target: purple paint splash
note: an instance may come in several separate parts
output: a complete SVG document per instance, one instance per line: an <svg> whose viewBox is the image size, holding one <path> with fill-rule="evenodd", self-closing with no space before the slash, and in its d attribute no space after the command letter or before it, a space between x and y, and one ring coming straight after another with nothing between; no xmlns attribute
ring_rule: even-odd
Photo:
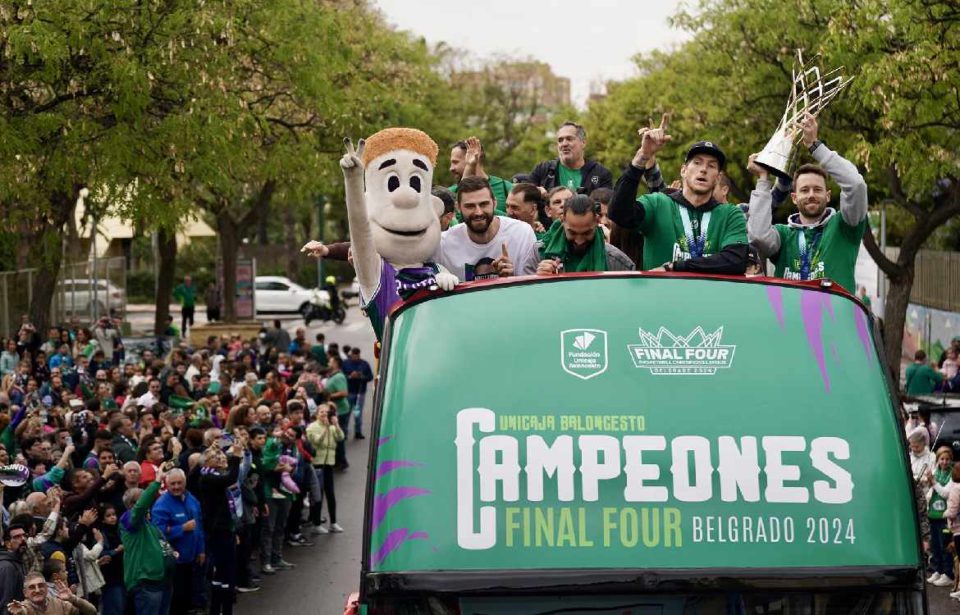
<svg viewBox="0 0 960 615"><path fill-rule="evenodd" d="M771 285L766 287L767 296L771 306L777 318L779 325L782 331L785 327L783 303L782 288L778 286Z"/></svg>
<svg viewBox="0 0 960 615"><path fill-rule="evenodd" d="M423 463L400 460L388 460L378 464L377 470L375 476L375 480L379 479L383 476L397 469L416 467L423 467Z"/></svg>
<svg viewBox="0 0 960 615"><path fill-rule="evenodd" d="M387 436L383 437L380 438L377 443L377 447L381 447L382 446L394 438L391 434L391 436Z"/></svg>
<svg viewBox="0 0 960 615"><path fill-rule="evenodd" d="M373 505L373 516L371 528L371 532L376 531L390 509L401 501L408 498L429 495L431 491L414 487L397 487L389 491L385 494L376 494Z"/></svg>
<svg viewBox="0 0 960 615"><path fill-rule="evenodd" d="M406 528L400 528L389 533L384 542L378 550L372 554L374 565L379 565L389 554L395 550L405 542L413 540L425 540L430 537L426 532L420 531L412 533Z"/></svg>
<svg viewBox="0 0 960 615"><path fill-rule="evenodd" d="M873 355L870 337L867 327L866 318L861 309L854 305L852 306L857 332L864 349L868 362L871 362Z"/></svg>
<svg viewBox="0 0 960 615"><path fill-rule="evenodd" d="M823 327L823 311L825 307L833 319L833 310L829 296L815 291L803 290L801 294L801 312L808 343L816 360L827 392L830 392L830 380L826 365L822 333Z"/></svg>

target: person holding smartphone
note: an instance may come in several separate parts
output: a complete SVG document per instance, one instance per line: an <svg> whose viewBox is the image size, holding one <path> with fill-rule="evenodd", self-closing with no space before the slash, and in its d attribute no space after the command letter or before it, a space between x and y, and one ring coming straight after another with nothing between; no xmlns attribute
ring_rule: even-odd
<svg viewBox="0 0 960 615"><path fill-rule="evenodd" d="M322 501L311 509L314 534L339 533L344 529L337 523L334 479L337 447L344 439L344 433L340 426L336 407L332 404L325 404L317 408L316 420L307 427L306 436L316 453L313 458L313 467L322 485L323 497L326 501L329 521L329 528L324 528L321 523Z"/></svg>

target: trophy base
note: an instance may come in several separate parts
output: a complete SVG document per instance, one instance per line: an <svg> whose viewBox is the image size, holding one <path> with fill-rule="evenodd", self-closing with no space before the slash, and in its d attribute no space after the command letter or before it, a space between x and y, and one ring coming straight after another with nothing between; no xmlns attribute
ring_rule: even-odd
<svg viewBox="0 0 960 615"><path fill-rule="evenodd" d="M792 181L792 175L785 170L778 168L774 165L761 162L757 160L757 164L765 169L773 175L777 177L785 180Z"/></svg>

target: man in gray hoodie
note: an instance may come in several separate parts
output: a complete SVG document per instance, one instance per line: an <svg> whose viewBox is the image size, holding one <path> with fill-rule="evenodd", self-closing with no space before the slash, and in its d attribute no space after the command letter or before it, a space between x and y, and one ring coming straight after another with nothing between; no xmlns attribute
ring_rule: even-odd
<svg viewBox="0 0 960 615"><path fill-rule="evenodd" d="M794 280L830 278L852 293L856 290L854 270L860 243L865 232L868 201L866 183L854 164L828 148L818 139L818 126L815 118L808 114L801 121L802 141L819 165L808 164L801 166L794 175L794 192L790 195L798 211L790 216L786 225L772 225L771 202L771 184L767 170L755 162L756 154L750 157L748 169L759 178L756 188L751 194L748 236L751 243L772 260L776 268L774 276ZM840 212L828 206L832 195L826 183L829 176L841 187Z"/></svg>

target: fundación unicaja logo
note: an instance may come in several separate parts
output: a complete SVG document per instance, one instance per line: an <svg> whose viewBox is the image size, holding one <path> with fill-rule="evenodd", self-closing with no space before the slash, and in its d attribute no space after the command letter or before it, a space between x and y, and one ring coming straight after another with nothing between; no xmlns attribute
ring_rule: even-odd
<svg viewBox="0 0 960 615"><path fill-rule="evenodd" d="M564 371L578 378L585 380L595 377L606 371L608 363L607 331L595 329L572 329L560 332L561 342L561 364Z"/></svg>
<svg viewBox="0 0 960 615"><path fill-rule="evenodd" d="M635 366L642 369L649 369L652 375L715 375L717 369L730 368L732 364L736 346L720 344L724 328L721 326L708 335L700 325L687 335L675 335L662 325L655 334L640 328L639 333L640 340L638 344L631 344L627 346Z"/></svg>

